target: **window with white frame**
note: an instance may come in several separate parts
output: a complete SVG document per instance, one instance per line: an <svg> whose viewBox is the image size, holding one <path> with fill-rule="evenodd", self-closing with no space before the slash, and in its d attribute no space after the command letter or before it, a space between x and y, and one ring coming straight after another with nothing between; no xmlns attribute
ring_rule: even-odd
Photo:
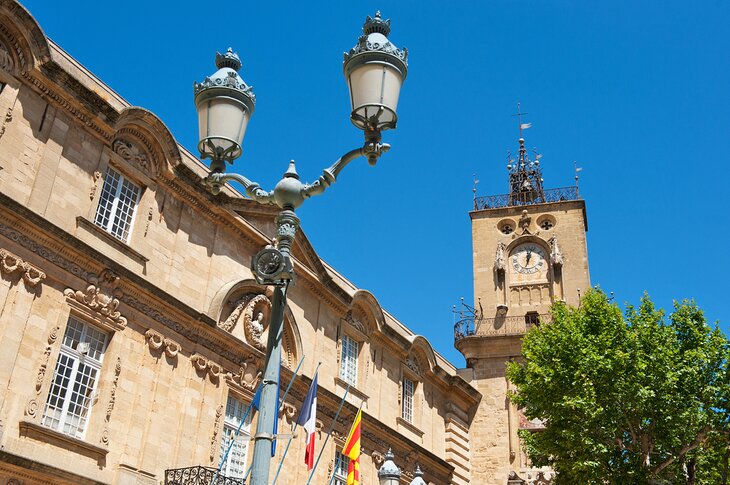
<svg viewBox="0 0 730 485"><path fill-rule="evenodd" d="M338 450L335 457L334 475L333 484L336 485L346 485L348 473L349 459L348 457L344 455Z"/></svg>
<svg viewBox="0 0 730 485"><path fill-rule="evenodd" d="M80 439L84 436L97 383L107 342L107 334L71 316L68 321L54 373L53 379L41 422L45 426Z"/></svg>
<svg viewBox="0 0 730 485"><path fill-rule="evenodd" d="M229 395L227 401L224 423L224 428L220 445L220 458L226 457L221 468L221 473L227 477L234 478L244 478L246 471L246 463L250 438L251 412L246 418L242 425L241 424L244 418L248 405L234 397ZM225 455L232 441L233 443L227 456ZM236 433L240 425L240 432Z"/></svg>
<svg viewBox="0 0 730 485"><path fill-rule="evenodd" d="M131 182L118 172L108 166L106 173L94 221L95 224L102 228L121 241L127 242L131 229L135 211L141 191L140 187Z"/></svg>
<svg viewBox="0 0 730 485"><path fill-rule="evenodd" d="M354 386L357 384L357 361L359 350L359 343L347 335L343 335L341 339L340 379Z"/></svg>
<svg viewBox="0 0 730 485"><path fill-rule="evenodd" d="M402 410L401 417L409 423L413 423L414 407L414 399L415 385L414 381L404 376L402 383L402 401L401 399Z"/></svg>

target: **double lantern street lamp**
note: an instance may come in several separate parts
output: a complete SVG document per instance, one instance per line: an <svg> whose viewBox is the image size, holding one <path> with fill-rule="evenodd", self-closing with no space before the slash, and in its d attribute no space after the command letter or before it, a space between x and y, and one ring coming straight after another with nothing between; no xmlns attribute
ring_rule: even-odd
<svg viewBox="0 0 730 485"><path fill-rule="evenodd" d="M300 182L293 160L283 177L270 192L242 175L226 172L226 165L241 156L244 133L256 104L252 88L237 74L242 65L239 57L230 49L224 54L216 56L217 71L201 83L194 83L195 101L198 114L200 139L198 147L202 159L210 159L210 173L204 182L213 194L218 194L227 181L238 181L250 198L262 204L276 204L281 210L276 219L275 244L259 251L252 260L252 270L258 283L274 287L264 376L262 382L260 410L254 442L251 485L267 485L274 425L278 415L279 399L277 382L281 360L283 321L287 289L294 277L290 251L300 222L294 211L309 197L323 193L330 186L348 163L361 156L367 157L370 165L375 165L379 157L391 147L381 141L381 131L396 128L396 111L401 85L407 74L407 50L395 47L387 38L390 32L390 21L382 19L379 12L373 18L367 17L357 44L344 55L344 72L349 88L352 111L350 118L354 125L364 131L366 141L362 147L349 151L323 172L319 179L310 184Z"/></svg>

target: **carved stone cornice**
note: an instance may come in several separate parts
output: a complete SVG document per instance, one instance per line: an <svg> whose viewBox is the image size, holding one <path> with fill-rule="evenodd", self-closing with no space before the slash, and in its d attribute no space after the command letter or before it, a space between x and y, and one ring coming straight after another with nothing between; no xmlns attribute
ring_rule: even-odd
<svg viewBox="0 0 730 485"><path fill-rule="evenodd" d="M0 272L5 274L20 273L23 279L29 286L33 287L44 280L46 278L46 274L37 267L23 260L18 256L6 249L0 249Z"/></svg>

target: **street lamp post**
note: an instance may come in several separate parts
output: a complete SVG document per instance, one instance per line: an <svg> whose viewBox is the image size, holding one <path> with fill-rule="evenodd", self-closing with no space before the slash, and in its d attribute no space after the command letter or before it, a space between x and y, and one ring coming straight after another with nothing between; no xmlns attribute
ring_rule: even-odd
<svg viewBox="0 0 730 485"><path fill-rule="evenodd" d="M295 210L309 197L323 193L337 178L340 172L355 158L366 157L371 165L375 165L380 156L389 150L390 145L381 142L381 131L396 128L396 111L401 85L407 74L407 49L397 49L387 38L390 31L390 21L382 19L379 12L373 17L367 17L357 45L344 55L343 67L350 94L352 123L365 132L365 145L348 152L323 172L319 179L310 184L300 182L293 160L283 177L270 192L242 175L225 172L226 166L241 155L243 137L255 105L253 90L238 74L241 64L239 57L230 49L224 54L216 54L217 71L201 83L194 83L195 101L198 114L200 134L198 148L202 159L210 159L210 173L205 181L210 191L217 195L227 181L237 181L243 186L247 195L258 203L277 205L281 210L276 219L276 235L274 244L259 251L252 260L252 270L259 284L273 286L274 290L257 428L255 435L251 485L268 485L274 424L279 408L277 382L281 360L283 323L288 288L294 277L291 250L299 225Z"/></svg>

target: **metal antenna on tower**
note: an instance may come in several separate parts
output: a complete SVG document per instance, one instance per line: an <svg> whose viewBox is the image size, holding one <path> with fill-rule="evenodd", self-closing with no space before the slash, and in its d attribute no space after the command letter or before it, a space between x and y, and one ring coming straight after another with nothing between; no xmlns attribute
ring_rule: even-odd
<svg viewBox="0 0 730 485"><path fill-rule="evenodd" d="M476 177L476 173L473 173L473 195L474 209L477 210L477 185L479 181Z"/></svg>
<svg viewBox="0 0 730 485"><path fill-rule="evenodd" d="M575 160L574 163L573 161L574 165L575 177L574 175L575 182L576 192L578 195L579 179L579 175L577 174L583 170L582 167L577 167L577 164Z"/></svg>

